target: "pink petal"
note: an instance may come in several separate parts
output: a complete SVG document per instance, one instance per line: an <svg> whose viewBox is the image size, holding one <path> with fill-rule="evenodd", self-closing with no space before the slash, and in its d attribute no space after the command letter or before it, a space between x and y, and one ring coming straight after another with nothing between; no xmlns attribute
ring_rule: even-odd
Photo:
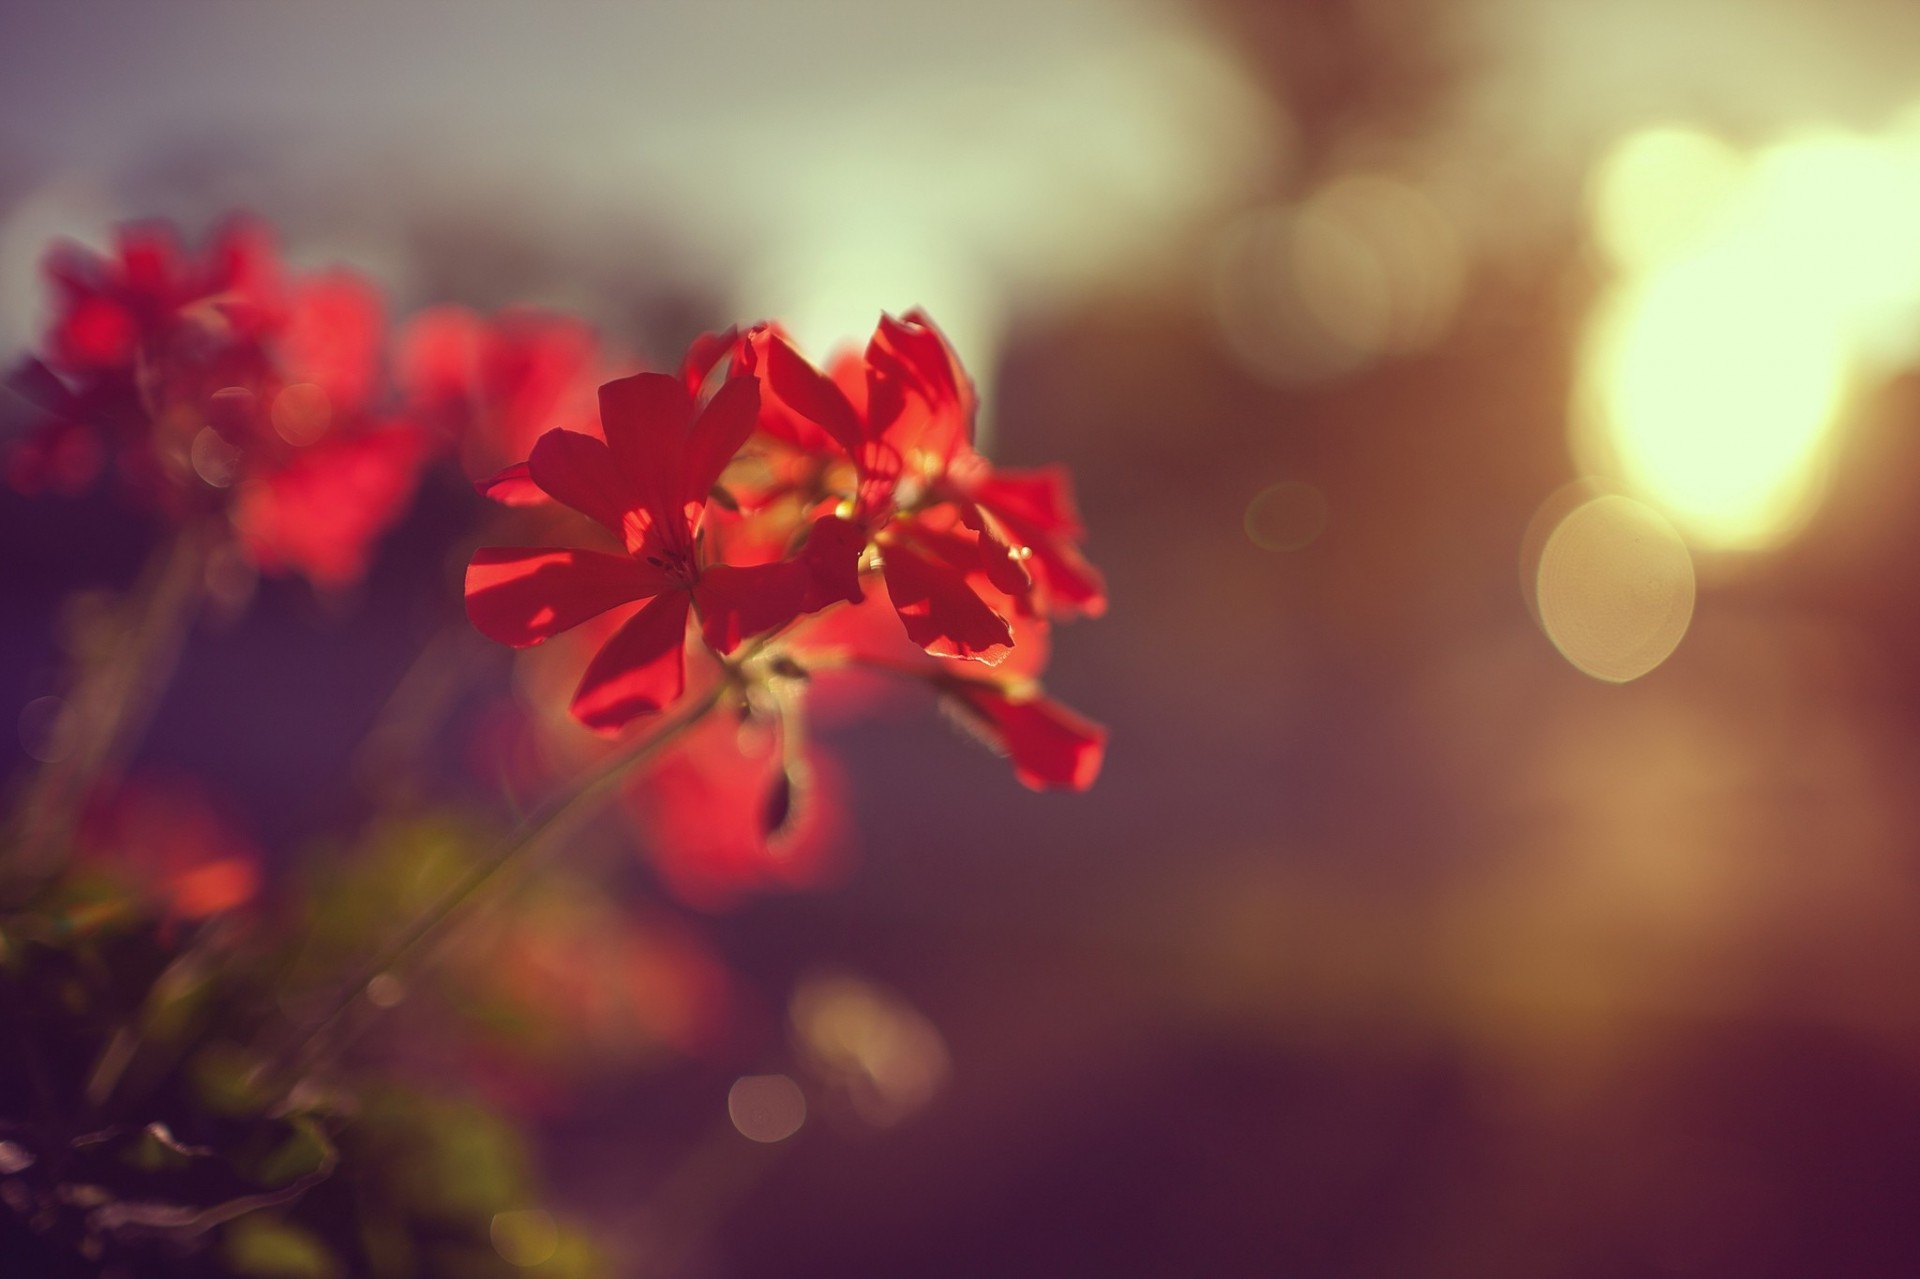
<svg viewBox="0 0 1920 1279"><path fill-rule="evenodd" d="M962 573L896 544L884 548L884 575L888 593L912 641L934 655L982 661L990 665L1003 661L1013 645L1008 623L973 592Z"/></svg>
<svg viewBox="0 0 1920 1279"><path fill-rule="evenodd" d="M519 648L538 643L619 605L660 593L668 584L665 574L628 556L570 548L524 548L490 547L476 550L466 575L466 608L473 625L490 638Z"/></svg>
<svg viewBox="0 0 1920 1279"><path fill-rule="evenodd" d="M658 712L679 698L685 686L685 637L691 598L688 592L676 590L657 595L616 631L590 663L575 694L570 710L586 726L604 733L615 732L639 716Z"/></svg>

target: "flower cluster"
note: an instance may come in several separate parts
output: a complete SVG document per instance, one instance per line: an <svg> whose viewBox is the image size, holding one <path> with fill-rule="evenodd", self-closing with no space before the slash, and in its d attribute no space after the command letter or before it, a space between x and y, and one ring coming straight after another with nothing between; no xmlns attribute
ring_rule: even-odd
<svg viewBox="0 0 1920 1279"><path fill-rule="evenodd" d="M573 316L518 308L487 316L446 304L409 316L389 344L378 291L347 271L289 272L260 224L234 219L196 254L162 224L128 226L108 254L62 244L45 261L53 314L41 352L8 380L39 414L3 457L13 487L75 494L110 476L143 507L197 533L213 527L257 569L296 572L329 589L357 581L430 462L451 459L495 503L490 541L549 539L555 545L482 547L466 570L466 614L486 637L521 648L567 633L591 649L566 701L573 719L608 738L684 703L726 710L679 731L678 741L628 786L629 805L672 886L685 898L719 900L744 884L792 885L818 878L847 830L835 811L840 772L800 730L808 715L831 718L880 672L934 691L959 721L1010 757L1018 779L1032 788L1086 788L1100 768L1105 731L1043 695L1040 683L1052 623L1105 611L1105 584L1078 547L1083 533L1064 471L995 469L974 447L975 390L952 350L926 315L882 316L869 342L817 367L773 323L701 337L674 372L642 372Z"/></svg>
<svg viewBox="0 0 1920 1279"><path fill-rule="evenodd" d="M1105 610L1104 582L1078 549L1082 530L1062 471L997 471L973 448L974 391L947 343L925 315L883 317L868 346L817 369L772 325L702 338L675 374L640 373L601 386L597 433L555 428L539 437L526 459L482 483L482 490L513 504L547 499L588 518L580 527L594 545L482 548L471 559L466 582L468 616L485 635L518 648L537 644L619 609L630 614L598 644L570 700L578 721L608 735L724 682L763 731L720 735L691 752L706 761L698 779L650 791L653 826L676 827L676 795L760 795L760 802L725 806L755 814L761 837L789 831L793 790L816 773L793 733L801 690L850 670L883 671L925 683L1013 762L1018 778L1031 787L1085 788L1098 772L1105 732L1039 691L1049 622Z"/></svg>
<svg viewBox="0 0 1920 1279"><path fill-rule="evenodd" d="M15 371L10 386L44 413L43 423L8 457L8 477L16 489L78 493L112 470L137 501L182 523L224 517L245 557L265 572L298 571L325 588L343 586L363 574L373 541L403 513L425 454L424 438L411 420L387 406L382 379L383 323L380 297L369 283L343 270L295 276L283 269L267 231L251 221L234 221L196 259L163 224L124 228L112 255L63 244L46 259L55 312L42 357Z"/></svg>
<svg viewBox="0 0 1920 1279"><path fill-rule="evenodd" d="M63 244L46 258L51 320L39 351L7 376L0 472L17 492L124 497L150 517L157 545L126 597L72 609L62 681L19 718L34 769L0 838L0 1036L22 1049L0 1056L0 1252L36 1273L472 1273L472 1257L587 1271L592 1251L531 1203L509 1132L442 1092L458 1085L516 1112L564 1104L568 1088L658 1057L760 1056L753 994L683 916L627 899L620 882L548 866L536 880L512 874L615 794L680 902L721 906L746 889L818 883L847 848L843 770L805 727L869 708L879 685L930 691L1035 789L1088 787L1101 766L1106 732L1041 691L1052 624L1106 608L1063 471L998 471L975 450L973 385L926 316L883 317L870 342L817 368L772 324L701 337L673 372L643 372L576 318L542 311L429 307L387 333L378 291L348 271L290 272L258 223L233 220L197 253L160 225L129 226L105 254ZM251 568L336 591L360 580L432 466L464 470L470 523L444 531L466 551L465 614L442 583L444 626L398 683L359 757L376 815L307 881L288 880L190 776L123 774L207 600L244 601ZM797 1065L878 1126L926 1102L946 1067L936 1032L858 980L814 979L792 1001ZM533 764L544 802L508 830L431 797L432 770L383 768L434 740L489 766ZM558 640L521 664L518 702L489 702L477 733L453 732L470 676L498 670L468 626L518 649ZM356 1080L352 1045L381 1024L372 1073ZM894 1027L849 1049L847 1016Z"/></svg>

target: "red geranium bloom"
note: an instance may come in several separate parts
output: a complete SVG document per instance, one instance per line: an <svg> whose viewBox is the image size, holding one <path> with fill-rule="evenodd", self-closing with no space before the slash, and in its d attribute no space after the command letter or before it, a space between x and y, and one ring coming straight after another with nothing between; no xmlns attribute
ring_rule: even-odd
<svg viewBox="0 0 1920 1279"><path fill-rule="evenodd" d="M854 466L853 490L835 513L835 524L850 524L859 532L837 539L857 560L870 540L876 545L888 594L914 642L932 654L996 663L1013 643L1005 615L967 581L981 575L1024 613L1055 616L1104 612L1104 583L1075 545L1082 531L1063 472L997 472L971 447L975 397L948 344L922 313L913 312L902 320L884 315L863 355L842 357L828 377L804 360L781 334L771 328L755 335L765 350L766 375L778 407L768 417L768 432L818 454L842 453Z"/></svg>
<svg viewBox="0 0 1920 1279"><path fill-rule="evenodd" d="M620 541L624 554L565 547L480 549L472 558L466 581L467 613L483 634L514 647L535 644L622 604L647 601L604 645L589 665L571 704L576 718L599 731L613 731L678 699L685 686L684 640L690 611L698 616L706 643L722 654L793 619L803 606L805 578L793 562L739 565L711 561L704 543L704 513L717 478L752 432L758 413L759 383L750 373L728 377L703 408L680 377L647 372L608 383L599 390L604 440L560 429L541 436L525 466L525 475L552 499L594 519Z"/></svg>

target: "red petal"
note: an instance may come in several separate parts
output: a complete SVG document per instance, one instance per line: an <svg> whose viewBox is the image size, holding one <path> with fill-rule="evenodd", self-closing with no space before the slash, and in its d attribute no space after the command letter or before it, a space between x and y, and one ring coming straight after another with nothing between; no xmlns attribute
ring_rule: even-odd
<svg viewBox="0 0 1920 1279"><path fill-rule="evenodd" d="M590 663L575 694L570 710L583 724L600 732L615 732L634 719L663 709L681 696L685 683L685 632L691 598L686 591L675 590L656 596L616 631Z"/></svg>
<svg viewBox="0 0 1920 1279"><path fill-rule="evenodd" d="M767 377L775 395L796 413L822 427L850 455L857 455L865 435L861 421L847 398L833 382L797 353L785 339L776 335L768 343Z"/></svg>
<svg viewBox="0 0 1920 1279"><path fill-rule="evenodd" d="M628 556L570 548L524 548L490 547L476 551L466 574L466 608L473 625L490 638L519 648L538 643L619 605L662 592L668 584L664 574Z"/></svg>
<svg viewBox="0 0 1920 1279"><path fill-rule="evenodd" d="M884 575L888 593L911 639L931 654L997 663L1011 650L1012 638L1007 622L972 591L963 574L898 545L889 545L884 552Z"/></svg>
<svg viewBox="0 0 1920 1279"><path fill-rule="evenodd" d="M681 465L696 404L681 380L665 374L643 373L608 382L598 389L603 430L624 484L642 497L657 515L676 511L681 501Z"/></svg>
<svg viewBox="0 0 1920 1279"><path fill-rule="evenodd" d="M982 570L995 587L1011 597L1022 598L1031 591L1033 579L1022 562L1021 548L1016 548L981 507L972 503L960 503L959 508L963 522L978 534L978 555Z"/></svg>
<svg viewBox="0 0 1920 1279"><path fill-rule="evenodd" d="M535 444L527 464L530 480L557 501L589 516L623 539L626 513L641 505L641 496L624 481L607 443L577 432L556 429L543 434Z"/></svg>
<svg viewBox="0 0 1920 1279"><path fill-rule="evenodd" d="M550 500L550 495L532 479L528 462L519 462L488 478L475 483L476 491L482 496L508 506L542 505Z"/></svg>
<svg viewBox="0 0 1920 1279"><path fill-rule="evenodd" d="M979 505L993 515L1033 552L1028 564L1042 587L1039 607L1056 616L1080 614L1097 617L1105 612L1107 602L1104 578L1074 544L1082 530L1066 473L1060 467L1027 471L994 471L971 489Z"/></svg>
<svg viewBox="0 0 1920 1279"><path fill-rule="evenodd" d="M688 349L681 366L681 378L690 394L697 398L712 373L727 356L737 353L746 354L739 332L733 327L722 331L707 333L695 339Z"/></svg>
<svg viewBox="0 0 1920 1279"><path fill-rule="evenodd" d="M1102 766L1107 730L1061 704L1042 697L1018 701L999 690L977 684L956 686L954 696L985 720L990 733L1008 752L1020 781L1032 789L1065 788L1084 791L1093 783Z"/></svg>
<svg viewBox="0 0 1920 1279"><path fill-rule="evenodd" d="M811 526L798 558L808 569L808 590L802 606L802 612L815 612L842 600L855 605L863 601L864 595L859 582L859 562L869 540L865 528L831 515L818 520Z"/></svg>
<svg viewBox="0 0 1920 1279"><path fill-rule="evenodd" d="M705 642L722 653L730 653L744 640L782 627L800 614L812 578L807 565L797 560L749 566L718 565L704 570L695 592Z"/></svg>
<svg viewBox="0 0 1920 1279"><path fill-rule="evenodd" d="M682 500L703 505L709 492L751 434L757 421L759 409L759 381L754 376L730 378L705 406L686 439L682 464Z"/></svg>

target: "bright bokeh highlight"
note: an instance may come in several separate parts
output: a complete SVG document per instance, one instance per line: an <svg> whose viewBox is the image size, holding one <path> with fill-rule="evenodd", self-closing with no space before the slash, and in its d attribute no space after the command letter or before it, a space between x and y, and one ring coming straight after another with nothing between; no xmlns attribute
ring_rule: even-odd
<svg viewBox="0 0 1920 1279"><path fill-rule="evenodd" d="M1584 344L1576 418L1576 449L1583 467L1612 477L1668 516L1692 545L1712 550L1758 550L1777 545L1797 532L1817 508L1831 451L1850 402L1914 359L1920 318L1920 137L1897 129L1873 136L1826 132L1799 135L1745 155L1696 128L1663 126L1628 135L1596 165L1590 191L1594 238L1618 275L1596 308Z"/></svg>
<svg viewBox="0 0 1920 1279"><path fill-rule="evenodd" d="M1696 581L1689 551L1679 535L1661 515L1644 504L1619 495L1605 495L1579 505L1558 522L1542 549L1535 581L1539 622L1560 653L1579 670L1605 682L1624 683L1640 678L1663 663L1683 639L1693 615Z"/></svg>
<svg viewBox="0 0 1920 1279"><path fill-rule="evenodd" d="M805 1097L794 1080L783 1074L741 1076L730 1089L727 1102L729 1118L738 1132L750 1140L764 1144L778 1143L796 1134L805 1122L807 1111Z"/></svg>

